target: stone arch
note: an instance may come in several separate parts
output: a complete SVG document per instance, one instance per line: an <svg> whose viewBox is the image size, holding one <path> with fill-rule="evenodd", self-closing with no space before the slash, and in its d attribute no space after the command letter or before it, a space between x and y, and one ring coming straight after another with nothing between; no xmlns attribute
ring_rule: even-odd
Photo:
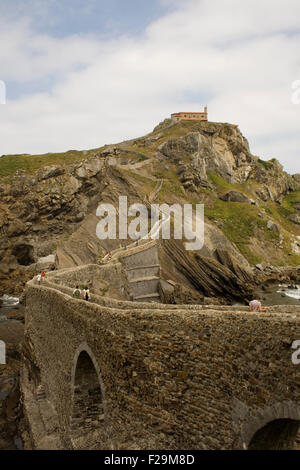
<svg viewBox="0 0 300 470"><path fill-rule="evenodd" d="M295 449L296 441L300 423L299 421L286 418L282 419L278 419L271 421L257 431L252 438L248 445L248 450L291 450Z"/></svg>
<svg viewBox="0 0 300 470"><path fill-rule="evenodd" d="M98 363L91 349L86 343L82 343L78 348L75 354L72 367L71 378L71 392L72 400L70 422L70 438L74 449L99 449L104 448L107 441L107 418L104 386Z"/></svg>
<svg viewBox="0 0 300 470"><path fill-rule="evenodd" d="M297 441L299 446L300 412L300 406L292 402L286 402L282 403L277 403L272 406L266 408L258 411L249 418L244 421L241 431L241 440L238 447L245 449L254 450L294 449Z"/></svg>

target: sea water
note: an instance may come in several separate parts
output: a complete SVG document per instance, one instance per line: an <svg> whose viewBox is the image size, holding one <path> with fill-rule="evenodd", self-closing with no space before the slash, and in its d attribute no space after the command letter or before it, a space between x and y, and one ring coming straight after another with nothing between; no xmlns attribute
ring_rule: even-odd
<svg viewBox="0 0 300 470"><path fill-rule="evenodd" d="M291 298L298 300L300 300L300 286L296 284L296 288L291 289L287 286L289 285L281 285L279 284L280 289L276 291L279 293L283 294L288 297Z"/></svg>

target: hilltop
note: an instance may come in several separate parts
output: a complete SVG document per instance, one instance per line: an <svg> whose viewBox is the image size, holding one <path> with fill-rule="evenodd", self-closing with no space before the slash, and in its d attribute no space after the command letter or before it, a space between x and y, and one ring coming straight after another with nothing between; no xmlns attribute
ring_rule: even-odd
<svg viewBox="0 0 300 470"><path fill-rule="evenodd" d="M117 202L119 195L127 195L129 203L140 202L156 188L158 181L163 180L155 202L205 204L205 247L197 253L187 253L178 244L170 250L169 244L162 244L161 257L167 277L183 285L190 293L224 297L226 280L230 279L229 295L236 296L243 283L254 284L251 267L258 264L278 266L300 266L300 213L300 175L288 175L277 160L264 161L251 153L248 142L236 125L201 121L177 122L167 119L145 136L97 149L40 155L13 155L0 157L0 257L0 289L5 293L20 292L25 282L42 266L66 267L80 264L97 262L103 253L118 246L118 241L101 241L96 238L95 229L98 220L95 215L99 202ZM215 282L214 286L207 284L212 278ZM205 265L206 273L198 270ZM224 288L217 290L220 282Z"/></svg>

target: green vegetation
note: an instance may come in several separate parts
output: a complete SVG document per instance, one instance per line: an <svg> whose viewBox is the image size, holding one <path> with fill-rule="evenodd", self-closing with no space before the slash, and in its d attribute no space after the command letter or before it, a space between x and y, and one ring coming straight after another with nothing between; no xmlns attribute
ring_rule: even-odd
<svg viewBox="0 0 300 470"><path fill-rule="evenodd" d="M251 250L251 238L258 236L266 242L277 243L279 242L279 233L271 231L267 229L267 221L260 218L258 216L259 209L255 206L243 203L233 202L225 202L217 199L212 207L210 208L205 207L205 214L209 219L213 221L217 220L222 223L222 230L229 240L233 242L237 246L239 250L251 264L255 264L261 261L261 258Z"/></svg>
<svg viewBox="0 0 300 470"><path fill-rule="evenodd" d="M260 208L245 203L229 202L222 201L218 198L205 205L205 214L207 218L213 221L218 221L222 223L222 230L229 240L232 241L251 264L255 264L259 262L266 261L276 265L293 264L299 264L300 259L299 255L291 252L291 239L284 231L295 235L299 235L299 228L292 222L287 219L287 216L295 212L294 204L300 203L300 190L289 194L284 198L281 205L271 201L266 202L263 206L266 214L279 225L281 232L283 232L285 239L278 260L278 253L279 233L267 229L267 223L268 217L264 218L259 217ZM221 195L230 190L237 190L242 192L250 197L255 197L255 190L258 184L254 182L243 184L230 184L221 177L210 173L209 178L214 185L217 195ZM255 241L266 249L266 257L255 252Z"/></svg>
<svg viewBox="0 0 300 470"><path fill-rule="evenodd" d="M222 195L229 191L233 190L238 191L244 193L247 197L252 198L253 198L253 196L250 191L250 185L245 183L243 184L234 184L228 183L225 179L218 175L213 173L208 173L208 177L215 187L218 194L218 195Z"/></svg>
<svg viewBox="0 0 300 470"><path fill-rule="evenodd" d="M173 170L168 171L164 169L165 170L155 170L155 177L159 179L163 179L164 181L161 189L158 196L157 200L161 203L166 202L171 202L175 200L173 199L180 198L186 198L185 192L183 187L179 180L177 175L175 171Z"/></svg>
<svg viewBox="0 0 300 470"><path fill-rule="evenodd" d="M266 170L270 170L273 166L273 163L275 159L269 160L271 161L267 161L259 159L258 158L258 162L263 165Z"/></svg>
<svg viewBox="0 0 300 470"><path fill-rule="evenodd" d="M61 153L49 153L38 155L28 155L24 154L16 155L5 155L0 158L0 177L6 177L11 176L18 170L23 170L28 174L32 174L41 167L49 165L60 165L65 166L76 163L88 158L94 154L102 150L104 147L87 151L80 151L72 150Z"/></svg>
<svg viewBox="0 0 300 470"><path fill-rule="evenodd" d="M294 208L294 204L300 204L300 191L295 191L285 196L282 202L282 203L281 207L284 207L288 209L292 209L294 213L295 212Z"/></svg>
<svg viewBox="0 0 300 470"><path fill-rule="evenodd" d="M263 208L265 209L266 213L270 215L276 223L278 223L282 228L291 233L295 235L299 235L299 227L292 222L287 219L288 216L297 212L294 207L294 204L300 203L300 191L295 191L285 196L282 201L281 206L274 202L269 202L264 204Z"/></svg>

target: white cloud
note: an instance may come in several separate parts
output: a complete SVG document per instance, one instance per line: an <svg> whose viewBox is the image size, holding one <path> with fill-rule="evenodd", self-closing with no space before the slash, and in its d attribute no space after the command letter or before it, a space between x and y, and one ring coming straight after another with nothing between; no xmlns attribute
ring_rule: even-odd
<svg viewBox="0 0 300 470"><path fill-rule="evenodd" d="M51 151L61 151L71 148L91 148L141 135L150 131L160 120L183 108L195 110L208 103L210 120L237 123L250 142L253 153L265 158L277 157L290 172L300 172L300 146L299 119L300 105L292 105L292 83L300 77L299 49L300 43L300 31L297 32L300 5L298 1L289 0L283 5L281 1L273 0L222 1L194 0L183 2L163 0L174 7L173 11L150 25L142 38L121 37L111 40L93 36L73 36L59 39L35 33L27 21L19 22L16 29L10 25L0 29L0 40L8 46L0 51L0 78L6 80L9 98L10 79L22 83L51 76L55 78L53 86L47 92L30 94L15 100L8 100L6 105L0 107L0 153L37 153ZM189 96L195 97L193 103Z"/></svg>

